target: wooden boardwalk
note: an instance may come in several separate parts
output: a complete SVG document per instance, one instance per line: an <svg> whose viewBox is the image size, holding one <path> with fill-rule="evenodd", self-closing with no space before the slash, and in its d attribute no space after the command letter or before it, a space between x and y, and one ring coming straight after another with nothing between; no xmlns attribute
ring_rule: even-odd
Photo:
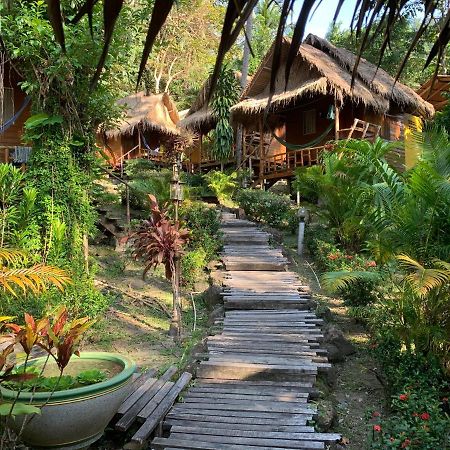
<svg viewBox="0 0 450 450"><path fill-rule="evenodd" d="M262 231L250 222L236 219L230 214L223 214L223 227L225 243L223 259L227 272L224 300L226 311L224 319L216 324L221 329L208 339L208 353L200 364L195 382L183 397L183 401L175 404L166 417L165 428L171 429L168 438L158 437L151 442L152 449L253 450L327 449L340 439L340 435L329 433L318 433L308 424L316 414L315 406L309 402L319 395L315 389L316 374L330 368L325 350L321 348L321 322L309 308L310 295L307 287L301 284L295 274L286 270L287 262L279 250L269 247L269 234Z"/></svg>

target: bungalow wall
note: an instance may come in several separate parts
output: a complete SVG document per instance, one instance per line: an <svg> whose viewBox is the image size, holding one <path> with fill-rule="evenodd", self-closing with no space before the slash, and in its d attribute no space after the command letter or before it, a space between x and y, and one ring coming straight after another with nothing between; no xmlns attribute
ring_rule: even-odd
<svg viewBox="0 0 450 450"><path fill-rule="evenodd" d="M304 145L313 141L321 135L327 128L330 124L330 120L327 117L330 107L334 108L334 98L330 96L326 96L310 101L306 100L296 107L292 109L285 114L286 126L286 138L287 142L297 145ZM334 139L334 128L323 141ZM312 144L311 147L321 145L319 144Z"/></svg>
<svg viewBox="0 0 450 450"><path fill-rule="evenodd" d="M30 104L28 104L22 113L10 127L2 133L0 133L0 162L9 162L9 151L16 146L22 146L26 144L22 138L24 131L24 124L31 114ZM4 84L5 90L12 89L12 97L8 94L4 96L4 101L12 101L13 105L5 105L5 112L8 108L14 115L21 107L27 95L22 91L18 85L20 80L16 72L7 65L5 67Z"/></svg>
<svg viewBox="0 0 450 450"><path fill-rule="evenodd" d="M114 166L120 162L121 158L125 155L125 160L134 159L141 157L145 148L144 142L141 139L141 148L139 148L139 138L137 132L132 135L119 135L107 138L107 144L106 146L101 135L97 135L97 145L105 150L106 155L110 155L109 160L109 164ZM161 145L159 133L149 131L145 133L145 141L151 149L155 149Z"/></svg>

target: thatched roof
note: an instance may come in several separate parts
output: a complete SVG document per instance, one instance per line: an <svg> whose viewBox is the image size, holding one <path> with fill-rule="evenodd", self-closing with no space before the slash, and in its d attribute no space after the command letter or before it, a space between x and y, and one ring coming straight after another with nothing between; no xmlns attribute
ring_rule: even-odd
<svg viewBox="0 0 450 450"><path fill-rule="evenodd" d="M210 87L210 77L208 77L199 92L191 107L185 117L179 122L178 126L195 131L202 131L206 133L215 127L217 120L211 107L207 103L207 97Z"/></svg>
<svg viewBox="0 0 450 450"><path fill-rule="evenodd" d="M399 82L395 83L393 78L384 71L363 59L359 63L357 76L352 87L352 72L356 56L347 50L336 47L324 39L309 35L300 47L297 57L292 67L288 84L285 89L285 64L290 43L289 39L285 38L282 53L282 58L275 85L275 91L270 108L274 112L281 111L286 106L304 98L311 98L318 94L334 96L339 104L349 101L369 107L375 111L384 114L392 111L416 114L427 118L433 116L434 108L420 97L413 90ZM268 104L273 50L273 45L271 49L263 60L257 72L242 94L240 102L231 109L234 118L238 120L244 117L262 113Z"/></svg>
<svg viewBox="0 0 450 450"><path fill-rule="evenodd" d="M209 132L211 129L215 128L217 121L211 106L207 104L207 99L210 88L210 83L211 79L209 76L201 88L196 98L186 116L180 121L178 125L183 128L189 129L195 131L201 131L205 133ZM239 71L235 71L235 78L239 81L242 75ZM251 76L248 76L248 80L251 80Z"/></svg>
<svg viewBox="0 0 450 450"><path fill-rule="evenodd" d="M164 135L169 136L179 135L181 131L176 127L179 120L178 112L175 104L167 93L146 96L144 92L139 92L128 96L117 101L117 104L125 107L125 112L126 116L120 121L117 127L106 131L107 137L115 137L119 135L131 135L138 126L143 131L148 130L153 130Z"/></svg>
<svg viewBox="0 0 450 450"><path fill-rule="evenodd" d="M446 106L448 102L448 97L444 94L448 94L450 90L450 75L446 74L436 75L434 81L432 77L423 84L417 91L418 95L419 95L425 100L433 105L436 111L440 111Z"/></svg>

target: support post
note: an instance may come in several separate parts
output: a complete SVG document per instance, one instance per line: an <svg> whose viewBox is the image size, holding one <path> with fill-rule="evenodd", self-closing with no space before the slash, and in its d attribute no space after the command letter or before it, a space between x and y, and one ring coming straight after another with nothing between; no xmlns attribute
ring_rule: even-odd
<svg viewBox="0 0 450 450"><path fill-rule="evenodd" d="M259 160L259 178L261 186L261 189L263 189L263 185L264 165L264 150L263 145L264 147L263 138L263 121L262 116L259 120L260 143Z"/></svg>
<svg viewBox="0 0 450 450"><path fill-rule="evenodd" d="M334 104L335 112L335 139L336 141L339 140L339 131L340 127L339 120L339 109L338 104L336 98L335 101L335 106Z"/></svg>
<svg viewBox="0 0 450 450"><path fill-rule="evenodd" d="M128 232L130 229L131 222L130 207L130 193L129 186L127 183L125 187L126 191L126 214L127 224Z"/></svg>
<svg viewBox="0 0 450 450"><path fill-rule="evenodd" d="M141 157L141 136L139 128L138 129L138 156Z"/></svg>
<svg viewBox="0 0 450 450"><path fill-rule="evenodd" d="M200 147L199 164L199 172L201 173L202 166L203 150L203 135L204 134L200 133L199 141L200 143Z"/></svg>

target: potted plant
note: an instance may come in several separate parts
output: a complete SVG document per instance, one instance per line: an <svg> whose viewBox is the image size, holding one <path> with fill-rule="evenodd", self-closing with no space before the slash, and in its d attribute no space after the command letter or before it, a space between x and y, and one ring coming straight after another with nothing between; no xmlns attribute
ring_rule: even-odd
<svg viewBox="0 0 450 450"><path fill-rule="evenodd" d="M35 448L83 448L98 439L128 393L131 379L136 365L128 359L116 354L85 352L80 356L78 346L84 334L95 323L87 318L70 320L66 307L61 307L52 314L36 321L31 315L25 314L24 326L12 322L13 317L0 317L0 427L1 435L0 448L4 448L18 439ZM40 264L29 268L9 268L8 264L20 264L24 256L23 252L0 247L0 287L16 296L16 288L40 293L50 283L62 290L71 280L64 270ZM25 361L18 366L16 351L20 346L25 354ZM40 351L44 356L32 358L36 351ZM8 432L12 428L15 433Z"/></svg>

